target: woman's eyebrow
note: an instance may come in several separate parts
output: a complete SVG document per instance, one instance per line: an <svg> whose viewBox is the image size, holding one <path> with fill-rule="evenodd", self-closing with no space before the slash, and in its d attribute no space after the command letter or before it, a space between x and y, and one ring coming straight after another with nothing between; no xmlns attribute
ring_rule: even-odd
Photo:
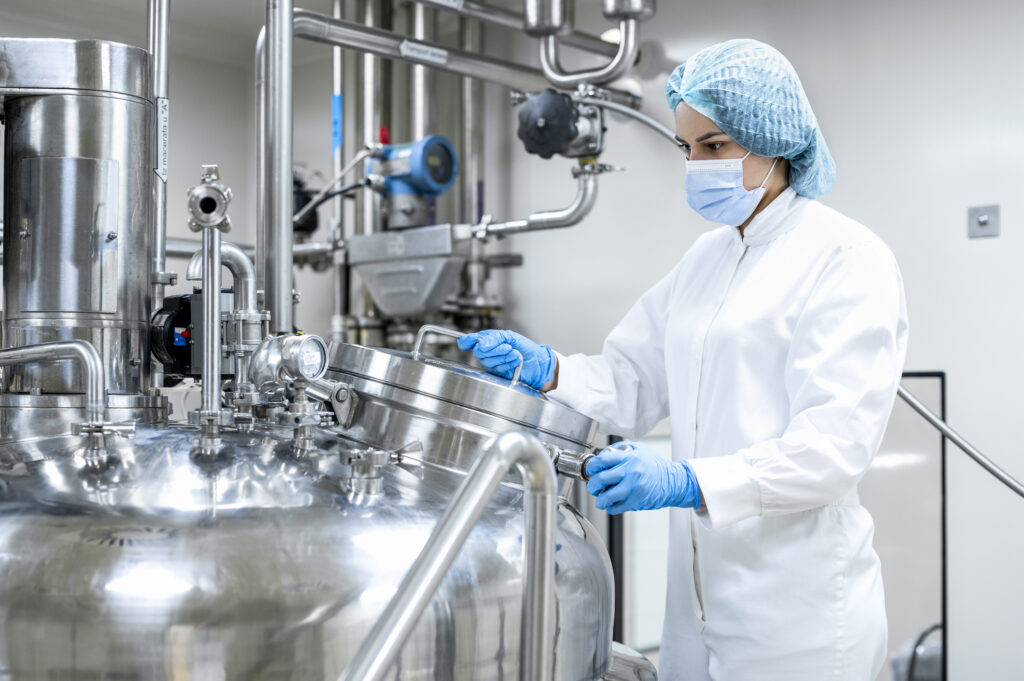
<svg viewBox="0 0 1024 681"><path fill-rule="evenodd" d="M713 131L700 136L696 139L696 143L702 142L719 135L725 135L725 133L721 131ZM688 145L688 143L677 135L673 135L676 141L680 145Z"/></svg>
<svg viewBox="0 0 1024 681"><path fill-rule="evenodd" d="M726 134L720 131L713 131L715 132L710 132L703 135L697 138L696 142L699 143L707 140L716 136L722 135Z"/></svg>

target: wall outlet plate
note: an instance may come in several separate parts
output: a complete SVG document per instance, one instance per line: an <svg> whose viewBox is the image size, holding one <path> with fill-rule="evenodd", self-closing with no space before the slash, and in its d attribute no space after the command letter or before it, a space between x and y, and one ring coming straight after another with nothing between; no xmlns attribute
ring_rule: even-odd
<svg viewBox="0 0 1024 681"><path fill-rule="evenodd" d="M986 206L974 206L968 208L968 238L974 238L997 237L1000 233L1000 205L988 205Z"/></svg>

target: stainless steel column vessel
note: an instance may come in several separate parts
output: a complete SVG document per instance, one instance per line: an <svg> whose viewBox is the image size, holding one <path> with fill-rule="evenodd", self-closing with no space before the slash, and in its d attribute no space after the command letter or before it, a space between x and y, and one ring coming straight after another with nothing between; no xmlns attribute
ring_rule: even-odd
<svg viewBox="0 0 1024 681"><path fill-rule="evenodd" d="M148 313L150 270L149 240L152 115L148 52L139 48L109 42L0 38L0 94L6 123L4 166L4 304L3 347L8 348L58 340L87 340L100 352L110 393L139 394L149 370ZM6 380L6 390L16 393L68 394L85 392L80 378L72 366L34 366L11 369Z"/></svg>

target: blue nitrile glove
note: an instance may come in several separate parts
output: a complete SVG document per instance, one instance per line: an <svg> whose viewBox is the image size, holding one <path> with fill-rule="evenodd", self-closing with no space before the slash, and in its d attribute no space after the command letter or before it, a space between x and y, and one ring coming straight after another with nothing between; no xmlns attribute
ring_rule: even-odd
<svg viewBox="0 0 1024 681"><path fill-rule="evenodd" d="M520 381L538 390L552 380L556 365L556 356L549 346L538 344L520 334L507 330L485 330L460 337L457 342L460 349L464 351L472 349L474 355L490 373L510 379L519 363L523 361L523 367L520 377Z"/></svg>
<svg viewBox="0 0 1024 681"><path fill-rule="evenodd" d="M612 514L619 514L626 511L653 510L671 506L689 508L695 508L701 505L701 495L694 472L686 462L665 460L650 448L638 443L623 441L606 448L587 463L586 472L590 477L586 490L596 497L596 507Z"/></svg>

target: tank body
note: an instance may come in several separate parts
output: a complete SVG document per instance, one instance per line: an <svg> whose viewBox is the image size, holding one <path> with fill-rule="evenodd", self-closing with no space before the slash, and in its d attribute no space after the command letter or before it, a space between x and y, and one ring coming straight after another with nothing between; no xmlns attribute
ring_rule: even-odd
<svg viewBox="0 0 1024 681"><path fill-rule="evenodd" d="M465 474L424 463L385 467L383 495L362 497L344 493L342 455L352 444L330 431L318 430L316 455L294 458L288 429L260 429L248 434L225 434L225 457L207 461L191 453L199 438L194 428L142 427L134 439L118 443L112 465L102 472L90 470L74 437L4 445L0 485L0 655L4 679L238 679L336 680L388 602L440 517ZM397 680L494 681L518 678L522 588L522 492L512 485L502 485L430 604L388 678ZM567 504L561 503L556 532L556 680L598 680L610 665L612 588L609 558L592 527Z"/></svg>

